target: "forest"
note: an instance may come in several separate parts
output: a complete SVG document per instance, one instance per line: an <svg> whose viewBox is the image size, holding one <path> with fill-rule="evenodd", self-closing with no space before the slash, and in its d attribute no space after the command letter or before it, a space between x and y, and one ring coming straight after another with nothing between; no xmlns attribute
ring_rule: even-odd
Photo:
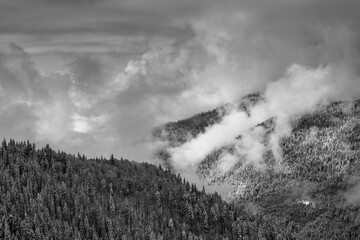
<svg viewBox="0 0 360 240"><path fill-rule="evenodd" d="M291 120L291 135L281 138L280 143L282 155L281 164L276 161L269 143L269 139L275 128L275 118L270 118L254 127L264 129L265 135L262 141L265 146L262 168L247 162L246 156L236 152L236 147L232 145L227 145L215 150L204 158L197 168L198 175L208 182L227 184L232 187L232 203L250 210L251 214L260 216L272 225L272 233L266 239L297 239L359 239L360 233L360 123L360 100L354 101L333 102L326 105L320 105L311 112L297 116ZM192 136L188 141L205 132L207 128L197 128L201 117L209 117L211 111L180 121L171 123L172 128L179 132L178 136ZM246 106L262 101L261 97L257 95L249 95L240 100L239 110L247 112ZM237 163L225 172L220 167L222 157L227 154L236 155ZM172 136L167 123L164 127L164 136ZM211 120L206 118L207 126L211 126ZM177 141L170 137L167 141ZM242 139L240 134L237 139Z"/></svg>
<svg viewBox="0 0 360 240"><path fill-rule="evenodd" d="M216 193L207 193L204 187L200 188L184 179L175 171L165 166L135 162L122 158L118 159L113 156L90 159L80 154L75 155L53 150L49 145L37 148L34 143L3 139L0 150L0 239L127 239L170 240L174 239L191 240L233 240L238 239L255 240L360 239L360 199L359 195L360 149L360 101L347 102L335 102L293 119L291 135L282 139L283 163L277 165L270 149L264 153L265 169L259 169L253 165L243 163L244 156L239 156L239 162L225 173L218 170L218 160L224 152L234 152L233 146L225 146L208 155L197 168L197 173L209 182L227 184L233 188L232 199L226 202ZM194 137L204 131L208 125L216 123L227 112L217 110L199 114L194 117L165 125L165 128L159 128L153 133L166 132L162 137L178 136L175 145L187 140L181 138L188 135ZM269 119L257 126L266 129L265 142L274 129L274 119ZM259 97L253 95L238 107L243 111Z"/></svg>
<svg viewBox="0 0 360 240"><path fill-rule="evenodd" d="M0 188L1 192L0 205L0 239L144 239L191 239L275 239L274 230L260 215L251 215L245 208L233 203L224 202L217 193L206 194L205 189L198 190L196 186L181 178L180 175L148 163L138 163L123 159L115 159L113 155L108 159L102 158L90 159L80 154L76 156L51 149L49 145L39 149L34 144L27 142L16 142L12 138L8 141L3 140L0 152Z"/></svg>

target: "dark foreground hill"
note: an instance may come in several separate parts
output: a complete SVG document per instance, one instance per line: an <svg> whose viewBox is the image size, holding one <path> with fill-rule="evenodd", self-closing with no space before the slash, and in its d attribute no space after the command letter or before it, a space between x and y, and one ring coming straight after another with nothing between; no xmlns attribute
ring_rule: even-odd
<svg viewBox="0 0 360 240"><path fill-rule="evenodd" d="M237 163L224 171L221 167L222 156L227 153L234 154L234 146L225 146L215 150L205 158L198 166L197 172L202 177L212 183L226 183L233 187L233 202L248 209L252 209L253 213L261 216L272 225L278 239L360 239L360 100L354 101L334 102L324 106L319 106L311 112L294 118L291 122L291 134L280 140L282 159L280 165L275 159L269 143L269 136L274 130L274 119L270 118L254 127L263 128L266 133L262 142L266 148L263 154L264 165L260 168L246 161L246 156L237 152ZM221 117L215 117L214 120L205 118L217 115L211 111L185 120L167 124L156 129L162 129L161 137L170 136L167 141L173 141L172 133L177 132L182 136L190 136L190 139L206 131L207 127L221 121ZM256 104L257 101L249 101L249 99L262 99L258 96L251 95L244 98L241 102ZM154 132L154 139L161 139L158 130ZM198 127L198 122L206 122L206 127ZM177 140L176 145L180 145L186 142Z"/></svg>
<svg viewBox="0 0 360 240"><path fill-rule="evenodd" d="M48 146L37 150L33 144L11 140L7 143L4 139L0 151L0 239L135 239L163 239L167 240L178 239L275 239L276 235L271 222L267 222L261 215L252 215L244 208L222 201L218 194L207 194L203 191L198 191L196 186L187 182L171 172L147 163L137 163L122 159L118 161L112 157L108 160L104 159L88 159L84 156L76 156L60 152L55 152Z"/></svg>

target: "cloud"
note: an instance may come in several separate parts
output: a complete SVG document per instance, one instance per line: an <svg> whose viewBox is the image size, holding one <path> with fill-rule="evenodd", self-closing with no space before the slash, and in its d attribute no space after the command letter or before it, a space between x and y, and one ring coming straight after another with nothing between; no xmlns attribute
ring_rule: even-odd
<svg viewBox="0 0 360 240"><path fill-rule="evenodd" d="M239 150L247 153L249 159L259 159L264 146L259 142L262 130L249 131L250 126L275 115L278 123L272 138L274 152L278 151L276 143L290 131L286 124L291 116L307 111L317 104L336 99L355 98L359 96L359 31L358 2L350 0L345 2L317 0L313 1L257 0L234 1L191 0L171 1L166 0L104 1L78 1L6 0L0 2L0 43L3 50L0 54L0 120L7 126L1 129L8 134L44 142L52 142L57 146L73 152L81 151L90 155L110 155L111 152L141 161L150 159L149 152L142 142L153 127L168 121L174 121L237 100L246 94L257 91L264 93L268 102L253 111L250 118L236 112L214 129L208 129L210 140L204 135L182 149L171 149L176 159L187 158L180 165L197 163L209 151L233 140L235 134L243 134L246 141ZM61 70L56 73L42 74L43 62L50 62L51 68ZM14 45L8 49L3 46L9 40L16 40L24 49ZM226 156L223 169L228 169L234 162ZM20 120L13 115L16 111L25 120L21 128ZM51 62L57 56L66 67ZM201 146L202 150L192 156L196 146ZM244 127L237 126L237 121L245 123ZM229 132L224 138L221 131Z"/></svg>
<svg viewBox="0 0 360 240"><path fill-rule="evenodd" d="M259 0L252 3L244 1L243 8L233 8L236 4L229 2L229 6L235 10L224 10L231 14L224 16L223 12L212 12L206 17L207 21L196 21L194 27L196 37L209 55L213 55L217 61L207 63L205 69L201 71L201 78L206 80L206 84L213 84L218 91L214 94L219 101L234 101L244 94L257 90L264 92L266 102L252 110L252 116L238 124L255 124L265 120L270 117L276 116L276 124L275 131L270 138L270 145L276 159L281 162L281 150L279 146L280 139L292 133L289 121L293 116L310 111L318 104L322 104L334 100L353 99L359 97L360 81L357 69L359 65L359 53L358 49L359 37L358 29L354 28L353 23L359 21L358 17L344 16L343 10L355 5L355 1L344 6L331 1L329 6L321 6L325 3L317 0L315 4L308 2L296 2L298 9L292 5L286 5L284 9L279 7L280 1L273 1L268 5ZM229 144L229 139L233 139L231 144L238 144L231 134L228 139L213 143L212 131L221 125L215 125L197 138L175 149L170 148L174 165L181 168L190 165L196 165L208 154L224 145ZM251 147L239 150L251 157L253 152L258 153L257 159L261 158L264 146L258 139L252 139L245 128L243 132L237 132L248 137L241 145L259 146L258 151L252 151ZM240 131L236 126L227 126L224 131ZM204 148L196 147L199 141L208 147ZM336 11L337 6L341 10L334 15L326 13ZM268 10L265 6L272 6Z"/></svg>
<svg viewBox="0 0 360 240"><path fill-rule="evenodd" d="M242 112L234 112L224 117L221 123L211 127L203 134L187 143L176 148L169 148L168 151L171 154L173 163L175 166L175 168L185 168L191 165L193 166L199 163L210 153L214 150L222 147L225 145L231 144L238 135L238 133L243 131L251 126L249 123L246 113Z"/></svg>
<svg viewBox="0 0 360 240"><path fill-rule="evenodd" d="M97 60L90 57L85 56L81 56L71 63L69 65L71 75L73 80L74 88L82 93L91 95L96 94L105 82L107 81L104 70L104 66Z"/></svg>
<svg viewBox="0 0 360 240"><path fill-rule="evenodd" d="M68 137L69 133L69 118L68 113L69 109L60 101L53 101L48 104L43 104L35 110L37 116L39 120L35 123L36 129L36 140L41 140L45 142L48 141L54 143L56 143Z"/></svg>
<svg viewBox="0 0 360 240"><path fill-rule="evenodd" d="M165 2L161 6L170 10L159 8L145 2L141 4L124 1L105 1L87 0L67 1L52 0L48 1L40 0L32 0L28 1L20 0L10 1L6 0L0 2L0 14L1 18L0 25L0 44L6 41L15 41L32 54L39 54L49 56L55 53L61 53L67 57L77 53L98 54L110 54L116 52L141 55L147 50L149 45L163 44L165 42L172 42L192 34L191 29L185 24L175 21L177 17L175 15L183 13L192 8L184 7L185 9L171 7ZM139 38L145 40L139 42Z"/></svg>
<svg viewBox="0 0 360 240"><path fill-rule="evenodd" d="M1 132L4 137L9 137L34 136L35 132L33 127L38 117L33 112L35 102L45 98L47 96L46 91L36 84L39 76L32 63L29 56L24 52L22 48L14 44L10 44L8 48L0 52L0 112Z"/></svg>
<svg viewBox="0 0 360 240"><path fill-rule="evenodd" d="M266 150L266 146L263 139L265 133L263 128L254 126L273 117L275 118L275 127L274 131L270 136L269 145L278 164L282 163L282 155L281 148L279 144L281 139L291 134L291 126L290 121L293 117L304 114L312 110L319 104L323 104L347 94L339 92L338 84L355 84L351 78L338 78L337 71L333 71L330 67L308 68L298 65L292 65L287 71L284 77L267 84L264 94L265 101L258 104L250 109L250 117L244 111L236 111L229 114L218 124L212 125L202 134L184 144L177 147L169 147L167 150L171 156L170 161L176 169L185 169L189 166L196 166L210 154L215 150L227 146L236 145L235 151L231 158L228 154L224 159L220 159L220 168L225 169L230 169L235 164L234 157L240 161L239 155L245 155L247 161L259 166L263 165L263 154ZM240 135L240 140L236 137Z"/></svg>

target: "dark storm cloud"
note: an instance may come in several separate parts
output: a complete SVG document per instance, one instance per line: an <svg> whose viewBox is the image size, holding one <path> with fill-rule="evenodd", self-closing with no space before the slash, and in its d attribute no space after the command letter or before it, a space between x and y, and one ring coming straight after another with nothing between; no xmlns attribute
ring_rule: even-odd
<svg viewBox="0 0 360 240"><path fill-rule="evenodd" d="M8 6L11 2L13 6L14 5L19 4L24 4L28 3L34 5L38 4L45 5L54 5L52 4L59 5L68 5L72 6L88 4L93 4L99 2L99 0L14 0L8 1L10 0L5 0L2 2L7 3Z"/></svg>
<svg viewBox="0 0 360 240"><path fill-rule="evenodd" d="M309 37L308 41L302 44L317 44L317 39L313 39L306 26L309 22L327 24L331 23L345 22L359 32L360 18L358 14L359 4L356 0L338 1L332 0L328 1L324 0L296 0L292 1L276 0L265 1L259 0L252 1L248 0L237 1L233 0L215 1L211 0L207 1L201 0L194 1L186 0L177 1L155 0L142 0L124 1L108 0L102 1L88 0L68 1L53 0L49 1L41 0L5 0L0 3L0 30L2 34L15 35L19 40L19 44L40 50L41 46L36 44L43 38L47 38L47 42L55 42L60 39L64 39L70 35L79 37L65 43L64 47L76 44L86 43L85 39L101 35L106 39L110 36L118 36L119 43L123 36L142 36L147 38L162 37L176 41L188 37L194 37L193 22L198 21L207 21L217 15L221 16L215 24L223 22L230 16L239 13L246 15L246 28L250 32L254 30L281 36L295 42L300 42ZM243 31L243 29L233 28L234 33ZM99 39L98 44L103 43Z"/></svg>
<svg viewBox="0 0 360 240"><path fill-rule="evenodd" d="M104 1L100 4L81 7L76 7L76 1L68 1L67 5L56 7L48 4L48 1L43 1L41 5L36 1L29 1L20 2L12 3L0 3L0 15L2 30L11 33L28 33L34 30L36 34L42 34L41 29L46 34L55 34L57 29L60 34L65 34L68 28L70 35L76 31L93 33L96 29L100 33L120 33L129 34L150 33L150 32L162 34L161 28L165 28L164 33L170 32L172 35L171 27L173 30L182 29L179 23L175 21L179 16L183 17L195 11L196 7L192 12L191 8L181 7L181 4L176 7L165 3L155 7L152 3L140 5L120 1L118 2Z"/></svg>
<svg viewBox="0 0 360 240"><path fill-rule="evenodd" d="M97 38L96 43L102 46L95 48L94 52L100 51L109 52L108 47L109 42L113 42L118 48L125 47L122 43L124 39L133 38L134 42L139 37L150 39L150 43L156 41L160 38L170 41L176 41L192 34L192 31L188 24L177 20L180 18L198 11L198 7L191 3L183 4L175 4L178 8L164 1L158 7L154 7L154 4L140 1L141 2L123 1L54 1L31 0L27 1L21 0L9 1L5 0L0 2L0 43L5 40L12 38L31 52L55 52L40 44L46 40L48 46L52 43L58 44L62 39L64 50L67 46L72 52L77 50L71 47L75 44L85 44L81 47L84 47L88 39ZM72 35L72 41L68 38ZM104 39L98 39L100 35ZM1 37L5 38L3 41Z"/></svg>
<svg viewBox="0 0 360 240"><path fill-rule="evenodd" d="M149 37L158 36L180 37L187 34L190 29L188 27L176 26L168 26L162 23L157 24L147 22L147 20L139 21L141 20L135 20L130 23L124 23L113 21L96 23L88 26L80 25L82 26L76 26L76 21L72 24L61 26L48 26L39 24L35 24L30 22L26 23L12 23L8 24L4 23L0 23L0 31L4 34L27 34L35 36L38 35L57 37L63 35L77 35L81 36L84 34L93 34L116 35L120 36L145 35Z"/></svg>
<svg viewBox="0 0 360 240"><path fill-rule="evenodd" d="M48 4L51 3L60 5L67 4L71 5L84 4L93 4L99 2L99 0L35 0L33 1L37 2L35 1L40 2L44 4Z"/></svg>

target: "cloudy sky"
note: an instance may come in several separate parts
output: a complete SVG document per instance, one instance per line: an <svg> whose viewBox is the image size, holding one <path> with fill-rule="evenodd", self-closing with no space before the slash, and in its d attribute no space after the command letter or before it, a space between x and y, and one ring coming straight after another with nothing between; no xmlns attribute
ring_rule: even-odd
<svg viewBox="0 0 360 240"><path fill-rule="evenodd" d="M108 156L112 153L139 161L150 160L148 145L144 143L152 127L168 121L184 118L238 99L246 94L256 91L264 92L271 83L283 79L294 65L307 69L329 68L337 91L332 93L336 99L354 98L359 97L360 6L358 0L128 0L1 0L0 6L0 137L34 141L40 145L49 143L55 148L74 153L80 152L90 156Z"/></svg>

